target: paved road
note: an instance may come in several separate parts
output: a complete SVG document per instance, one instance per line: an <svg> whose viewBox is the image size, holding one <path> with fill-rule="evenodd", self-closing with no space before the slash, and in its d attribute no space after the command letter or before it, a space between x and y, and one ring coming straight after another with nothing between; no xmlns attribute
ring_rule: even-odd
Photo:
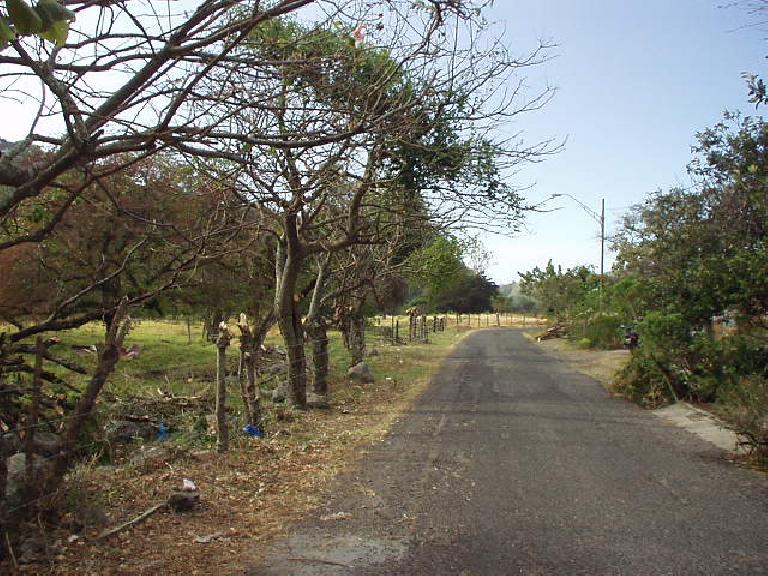
<svg viewBox="0 0 768 576"><path fill-rule="evenodd" d="M249 575L482 575L511 574L544 575L768 574L768 478L763 474L734 466L714 447L683 430L664 425L660 419L620 399L610 397L598 383L567 368L513 330L491 330L474 333L460 344L416 407L398 423L387 441L369 451L358 470L338 479L337 494L322 511L273 547L263 566L248 568Z"/></svg>

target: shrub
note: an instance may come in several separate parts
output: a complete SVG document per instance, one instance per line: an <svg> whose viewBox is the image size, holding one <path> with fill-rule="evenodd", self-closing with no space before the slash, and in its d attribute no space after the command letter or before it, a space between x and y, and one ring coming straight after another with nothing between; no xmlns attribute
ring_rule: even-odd
<svg viewBox="0 0 768 576"><path fill-rule="evenodd" d="M593 348L610 349L617 349L623 347L623 339L622 322L619 316L607 315L597 315L588 324L584 335L591 340Z"/></svg>
<svg viewBox="0 0 768 576"><path fill-rule="evenodd" d="M613 389L647 408L656 408L676 401L677 397L676 389L680 387L680 382L678 374L660 361L652 354L642 351L633 354L630 361L615 377Z"/></svg>
<svg viewBox="0 0 768 576"><path fill-rule="evenodd" d="M751 375L739 379L738 384L724 389L719 404L722 412L732 425L736 433L741 436L746 444L752 448L753 453L762 464L768 464L768 380L765 376Z"/></svg>
<svg viewBox="0 0 768 576"><path fill-rule="evenodd" d="M646 350L652 350L666 356L677 352L685 348L689 344L688 328L681 314L654 311L647 314L637 325L637 330L640 337L640 347Z"/></svg>
<svg viewBox="0 0 768 576"><path fill-rule="evenodd" d="M583 347L602 349L617 349L623 347L623 336L622 323L620 317L615 315L602 314L600 315L595 315L585 324L574 323L571 329L573 336L578 339L577 344ZM586 346L582 344L588 342Z"/></svg>

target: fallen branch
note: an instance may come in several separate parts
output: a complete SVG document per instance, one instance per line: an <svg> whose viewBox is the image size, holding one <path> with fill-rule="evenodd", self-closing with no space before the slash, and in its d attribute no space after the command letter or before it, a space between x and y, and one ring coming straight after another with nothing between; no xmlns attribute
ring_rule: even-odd
<svg viewBox="0 0 768 576"><path fill-rule="evenodd" d="M167 507L167 502L163 502L154 505L135 518L108 530L106 530L97 537L97 540L101 540L107 538L124 530L145 520L150 516L160 510Z"/></svg>
<svg viewBox="0 0 768 576"><path fill-rule="evenodd" d="M353 569L353 566L346 564L338 562L317 558L291 557L286 559L289 561L296 562L302 562L320 564L331 566L341 567L349 569Z"/></svg>

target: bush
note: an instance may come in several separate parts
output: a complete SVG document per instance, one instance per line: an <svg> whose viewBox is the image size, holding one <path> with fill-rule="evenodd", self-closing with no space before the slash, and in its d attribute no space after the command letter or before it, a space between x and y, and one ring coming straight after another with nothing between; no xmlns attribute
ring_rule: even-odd
<svg viewBox="0 0 768 576"><path fill-rule="evenodd" d="M652 354L642 351L633 354L629 363L616 375L613 386L614 390L622 394L631 400L648 408L657 408L677 401L676 389L680 387L680 381L675 371L661 362Z"/></svg>
<svg viewBox="0 0 768 576"><path fill-rule="evenodd" d="M619 316L607 315L597 315L588 324L585 331L584 336L590 340L593 348L608 349L618 349L623 347L623 337L622 322Z"/></svg>
<svg viewBox="0 0 768 576"><path fill-rule="evenodd" d="M580 347L603 349L617 349L623 347L623 336L622 323L620 317L613 315L604 314L593 316L585 325L581 325L574 323L571 327L571 332Z"/></svg>
<svg viewBox="0 0 768 576"><path fill-rule="evenodd" d="M762 464L768 464L768 379L764 376L753 375L741 378L736 385L723 390L719 405L723 414L732 425L734 429L752 449L753 453Z"/></svg>
<svg viewBox="0 0 768 576"><path fill-rule="evenodd" d="M681 314L675 313L671 314L655 311L647 314L637 325L637 330L640 338L639 343L640 347L646 350L658 352L665 356L674 354L684 349L688 344L690 340L688 327Z"/></svg>

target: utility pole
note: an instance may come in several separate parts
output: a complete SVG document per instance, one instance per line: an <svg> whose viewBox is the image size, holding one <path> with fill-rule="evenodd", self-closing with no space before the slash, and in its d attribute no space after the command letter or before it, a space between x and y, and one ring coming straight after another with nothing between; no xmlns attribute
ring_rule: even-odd
<svg viewBox="0 0 768 576"><path fill-rule="evenodd" d="M603 308L602 304L603 298L604 270L604 255L605 233L605 199L601 199L601 211L599 215L591 208L574 196L567 193L557 193L552 195L553 199L559 197L568 197L577 203L585 213L589 215L600 227L600 273L599 290L600 312L602 313Z"/></svg>
<svg viewBox="0 0 768 576"><path fill-rule="evenodd" d="M605 201L604 197L601 201L601 213L600 217L601 233L601 254L599 295L600 313L602 316L603 310L604 265L604 252L605 230Z"/></svg>
<svg viewBox="0 0 768 576"><path fill-rule="evenodd" d="M601 282L602 284L602 278L604 274L604 252L605 230L605 201L606 200L602 199L601 204L601 214L600 218L601 230L601 267L600 265Z"/></svg>

